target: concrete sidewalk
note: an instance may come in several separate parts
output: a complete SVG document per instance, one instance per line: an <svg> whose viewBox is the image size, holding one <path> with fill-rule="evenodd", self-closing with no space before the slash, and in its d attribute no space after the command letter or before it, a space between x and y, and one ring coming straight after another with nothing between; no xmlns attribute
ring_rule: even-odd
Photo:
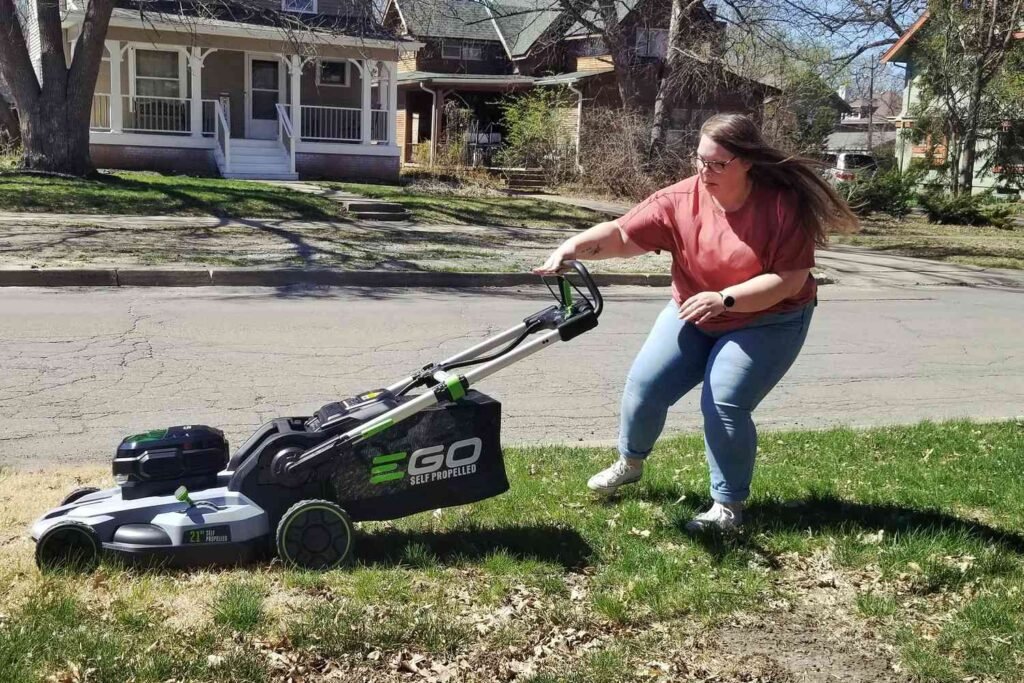
<svg viewBox="0 0 1024 683"><path fill-rule="evenodd" d="M278 286L299 284L377 286L515 286L536 281L529 269L544 260L551 249L576 231L550 228L509 228L456 225L416 225L354 221L341 223L266 219L228 219L211 217L82 215L0 212L0 286ZM858 286L954 285L1018 290L1024 288L1024 271L986 268L891 255L858 247L838 246L817 252L819 283ZM602 276L601 284L668 285L670 258L651 254L632 259L591 262L592 270ZM598 210L624 208L620 205L546 195L529 195Z"/></svg>
<svg viewBox="0 0 1024 683"><path fill-rule="evenodd" d="M964 265L889 254L864 248L842 245L834 245L828 249L816 251L817 271L830 282L853 286L891 286L944 285L1017 289L1024 288L1024 271ZM525 195L530 198L577 206L604 213L612 218L622 216L633 207L629 203L545 194ZM1017 220L1024 226L1024 216Z"/></svg>

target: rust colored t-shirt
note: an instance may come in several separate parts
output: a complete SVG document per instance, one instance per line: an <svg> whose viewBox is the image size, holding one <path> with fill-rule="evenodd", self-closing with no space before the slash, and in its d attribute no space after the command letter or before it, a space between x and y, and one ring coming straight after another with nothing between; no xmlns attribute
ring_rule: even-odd
<svg viewBox="0 0 1024 683"><path fill-rule="evenodd" d="M744 205L736 212L723 212L715 203L696 175L653 194L617 221L630 240L647 251L664 250L672 254L672 291L674 300L679 304L701 291L719 291L765 273L775 273L810 268L815 265L813 240L800 227L796 219L796 196L784 190L756 185ZM816 283L811 275L798 293L768 309L753 313L726 312L700 325L701 329L712 333L740 328L760 315L796 310L809 304L816 297Z"/></svg>

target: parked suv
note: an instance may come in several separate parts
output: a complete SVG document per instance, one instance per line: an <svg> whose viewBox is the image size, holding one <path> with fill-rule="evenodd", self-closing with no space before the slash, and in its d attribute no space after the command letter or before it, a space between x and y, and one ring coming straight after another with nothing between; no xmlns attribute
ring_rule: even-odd
<svg viewBox="0 0 1024 683"><path fill-rule="evenodd" d="M847 152L842 152L834 154L826 154L824 160L826 165L825 176L834 183L850 181L860 177L873 175L878 169L878 160L871 154Z"/></svg>

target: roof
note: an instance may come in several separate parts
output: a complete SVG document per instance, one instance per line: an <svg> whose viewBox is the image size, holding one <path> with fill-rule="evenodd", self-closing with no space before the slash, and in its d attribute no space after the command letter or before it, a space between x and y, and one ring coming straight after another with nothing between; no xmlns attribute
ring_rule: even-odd
<svg viewBox="0 0 1024 683"><path fill-rule="evenodd" d="M906 51L908 44L914 36L923 26L930 16L930 11L926 10L900 37L894 45L892 46L881 56L880 61L883 63L893 62L898 63L905 63L907 59ZM1013 32L1013 39L1024 40L1024 26L1020 30Z"/></svg>
<svg viewBox="0 0 1024 683"><path fill-rule="evenodd" d="M480 2L475 0L392 0L396 7L408 32L416 37L439 38L451 38L490 41L501 41L487 8Z"/></svg>
<svg viewBox="0 0 1024 683"><path fill-rule="evenodd" d="M536 42L563 13L557 0L392 0L409 34L423 38L448 38L500 42L511 59L518 59L527 55Z"/></svg>
<svg viewBox="0 0 1024 683"><path fill-rule="evenodd" d="M639 5L642 0L614 0L617 18L621 21L634 9ZM593 33L590 29L586 28L582 22L576 21L566 33L566 37L581 37L590 35ZM583 18L592 23L600 29L604 29L604 20L596 7L583 13Z"/></svg>
<svg viewBox="0 0 1024 683"><path fill-rule="evenodd" d="M833 152L848 151L868 151L867 132L834 132L827 137L826 149ZM897 134L896 130L877 130L872 132L872 145L876 147L896 140Z"/></svg>
<svg viewBox="0 0 1024 683"><path fill-rule="evenodd" d="M536 79L535 84L539 86L571 84L587 78L613 72L614 67L609 67L600 69L581 71L555 75Z"/></svg>
<svg viewBox="0 0 1024 683"><path fill-rule="evenodd" d="M912 38L922 27L930 16L930 12L926 10L900 37L895 44L884 53L880 59L881 63L894 62L903 62L906 60L905 49L907 45Z"/></svg>
<svg viewBox="0 0 1024 683"><path fill-rule="evenodd" d="M178 23L192 31L199 26L214 29L252 29L253 34L265 34L268 30L287 31L292 30L320 32L372 40L405 41L401 37L383 27L371 14L308 14L286 13L239 0L218 0L217 4L204 0L115 0L115 8L112 13L113 22L140 22L148 25Z"/></svg>
<svg viewBox="0 0 1024 683"><path fill-rule="evenodd" d="M520 59L526 56L534 45L562 15L562 10L557 0L495 0L488 3L488 10L510 59Z"/></svg>

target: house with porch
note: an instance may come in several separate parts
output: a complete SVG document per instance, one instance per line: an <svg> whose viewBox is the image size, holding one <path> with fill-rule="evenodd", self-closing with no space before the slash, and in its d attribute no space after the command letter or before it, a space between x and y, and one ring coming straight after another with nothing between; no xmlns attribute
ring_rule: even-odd
<svg viewBox="0 0 1024 683"><path fill-rule="evenodd" d="M892 118L896 129L895 154L900 169L906 171L915 163L943 164L946 159L945 141L933 145L931 140L921 141L915 139L914 130L916 110L921 106L921 66L915 54L915 39L929 20L931 14L926 10L880 58L880 62L901 65L905 68L904 88L898 110ZM1024 136L1024 122L1007 120L998 130L983 131L977 142L977 155L972 173L972 192L977 193L992 190L997 194L1009 197L1024 197L1024 187L1020 180L1024 175L1024 164L1005 169L988 163L987 156L999 150L998 146L1009 145L1012 152L1011 157L1021 158L1024 154L1019 147ZM1011 37L1015 40L1024 40L1024 17L1018 29ZM935 182L935 173L929 173L924 182Z"/></svg>
<svg viewBox="0 0 1024 683"><path fill-rule="evenodd" d="M564 87L576 96L576 106L567 109L559 119L577 149L588 112L597 107L622 107L614 65L602 36L587 26L604 27L596 11L584 24L548 0L491 0L485 4L473 0L386 0L381 13L383 26L423 44L423 48L404 57L398 64L397 138L404 164L433 163L445 125L445 106L450 102L473 113L473 121L466 131L467 164L486 166L505 133L498 101L507 94L539 87ZM626 0L615 3L621 30L626 32L641 108L653 107L659 67L667 52L671 2L664 0ZM766 95L777 91L769 85L743 78L723 68L719 88L709 97L695 98L689 93L672 93L670 137L679 135L718 111L741 111L760 114ZM694 10L696 20L708 26L706 43L692 46L693 58L707 64L721 56L716 36L725 30L712 9L699 5Z"/></svg>
<svg viewBox="0 0 1024 683"><path fill-rule="evenodd" d="M397 108L397 63L420 44L392 33L375 22L369 0L252 0L242 3L225 2L191 11L181 2L118 2L110 21L92 108L90 140L92 157L96 167L215 174L230 178L294 179L300 176L394 179L399 173L399 149L395 124ZM65 44L73 47L84 17L84 0L66 0ZM29 48L38 69L38 43L29 38Z"/></svg>

